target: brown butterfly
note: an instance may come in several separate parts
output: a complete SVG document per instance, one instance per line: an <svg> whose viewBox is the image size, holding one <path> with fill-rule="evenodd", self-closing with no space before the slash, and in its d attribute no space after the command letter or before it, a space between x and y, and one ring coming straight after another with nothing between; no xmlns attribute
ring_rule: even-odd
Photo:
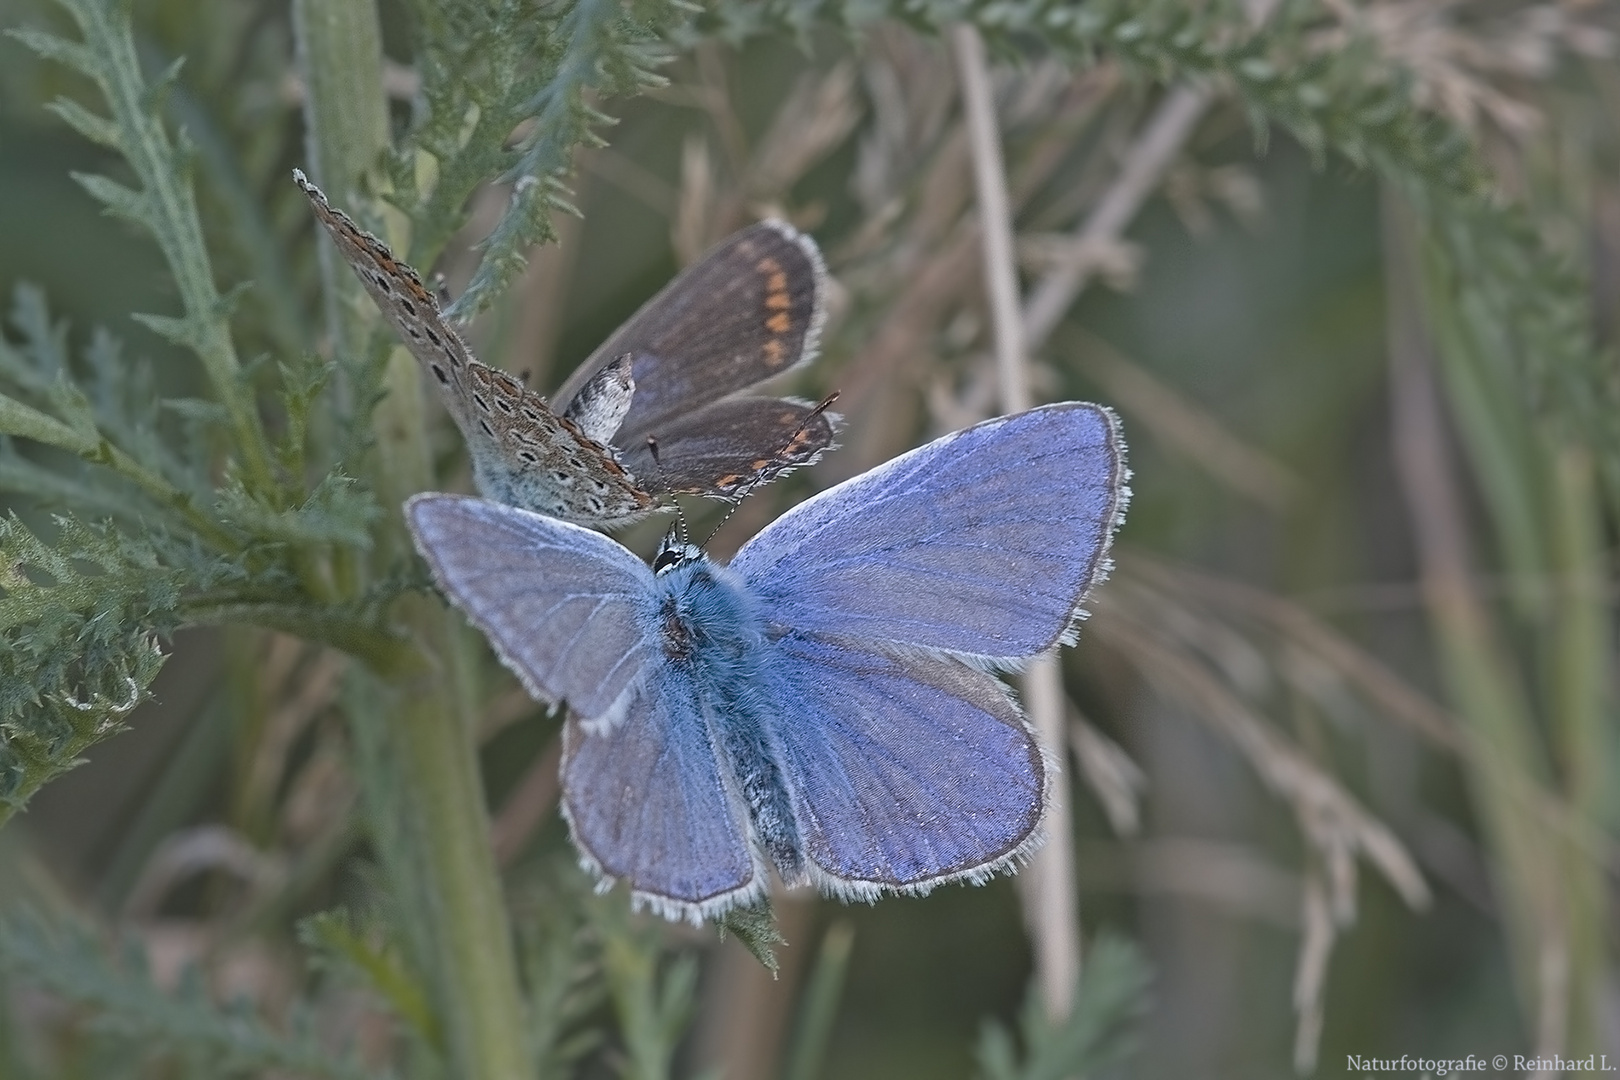
<svg viewBox="0 0 1620 1080"><path fill-rule="evenodd" d="M438 300L415 271L340 211L298 170L293 175L329 236L435 384L468 445L478 489L489 499L600 529L621 527L656 509L659 496L690 494L730 498L815 460L833 441L835 417L812 403L743 393L756 384L813 358L825 312L826 272L815 242L782 221L766 220L730 236L675 278L588 358L555 396L561 412L517 380L478 361L443 317Z"/></svg>

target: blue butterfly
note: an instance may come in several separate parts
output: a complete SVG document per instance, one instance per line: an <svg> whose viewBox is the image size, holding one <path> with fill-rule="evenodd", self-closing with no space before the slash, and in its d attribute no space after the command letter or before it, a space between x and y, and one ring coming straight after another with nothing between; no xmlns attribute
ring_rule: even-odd
<svg viewBox="0 0 1620 1080"><path fill-rule="evenodd" d="M406 503L409 525L442 590L484 633L536 700L566 704L561 806L584 862L606 886L624 880L636 906L696 922L763 898L772 866L787 885L811 883L833 897L870 900L885 892L921 894L946 881L980 881L1024 861L1041 840L1052 762L994 670L1008 670L1073 637L1084 597L1108 570L1107 550L1127 498L1124 449L1113 414L1098 405L1064 402L957 431L811 498L760 532L725 566L672 537L650 566L607 536L520 509L464 496L422 493Z"/></svg>

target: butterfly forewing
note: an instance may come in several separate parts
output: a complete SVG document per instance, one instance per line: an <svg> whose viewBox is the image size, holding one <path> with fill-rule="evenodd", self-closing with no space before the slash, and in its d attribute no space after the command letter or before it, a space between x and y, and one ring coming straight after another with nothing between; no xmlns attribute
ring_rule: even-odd
<svg viewBox="0 0 1620 1080"><path fill-rule="evenodd" d="M590 530L521 510L465 496L423 493L406 502L406 517L417 546L442 590L485 633L498 653L536 699L551 703L565 701L582 718L607 721L623 712L657 650L645 630L655 606L652 572L627 549Z"/></svg>
<svg viewBox="0 0 1620 1080"><path fill-rule="evenodd" d="M438 301L411 267L394 258L387 246L330 205L320 190L297 171L294 178L337 248L433 382L467 442L481 490L493 499L580 523L614 525L628 523L651 512L653 500L618 463L607 446L586 436L575 423L554 413L544 399L505 374L479 362L443 318Z"/></svg>
<svg viewBox="0 0 1620 1080"><path fill-rule="evenodd" d="M833 443L834 419L813 413L813 405L762 396L732 396L814 358L825 316L826 270L814 242L782 221L766 220L732 235L685 270L616 331L565 383L556 396L569 412L597 373L621 356L631 356L635 393L614 440L627 464L654 492L728 496L814 460ZM649 436L656 440L660 451L656 467L645 448Z"/></svg>
<svg viewBox="0 0 1620 1080"><path fill-rule="evenodd" d="M730 565L749 582L774 620L791 629L1008 661L1033 657L1068 636L1086 593L1106 572L1108 547L1126 498L1123 446L1111 413L1099 406L1066 402L983 423L935 441L822 493L788 511L745 545Z"/></svg>

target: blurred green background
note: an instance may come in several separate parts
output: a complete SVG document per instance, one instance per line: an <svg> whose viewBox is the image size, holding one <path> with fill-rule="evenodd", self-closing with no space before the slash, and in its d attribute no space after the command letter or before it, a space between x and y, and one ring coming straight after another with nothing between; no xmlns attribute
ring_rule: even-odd
<svg viewBox="0 0 1620 1080"><path fill-rule="evenodd" d="M1135 476L1115 573L1063 667L1079 733L1068 757L1081 925L1087 946L1104 929L1137 941L1153 973L1137 1050L1118 1075L1236 1077L1345 1074L1347 1057L1620 1053L1613 942L1614 723L1612 458L1559 415L1559 398L1470 350L1464 294L1474 265L1442 258L1401 184L1254 122L1219 82L1125 227L1083 252L1098 273L1031 360L1038 398L1100 400L1120 412ZM574 218L469 334L481 357L549 389L687 260L762 213L782 214L817 237L839 286L822 358L790 384L807 397L842 391L843 450L748 501L715 542L723 553L804 495L995 410L971 177L951 51L913 29L878 23L853 41L825 28L673 50L663 89L595 104L618 121L574 161ZM192 963L221 999L239 995L279 1026L298 996L314 993L378 1066L400 1045L388 1013L362 991L344 997L313 972L292 928L301 917L371 894L361 830L333 837L332 816L357 815L335 653L263 630L179 631L149 703L0 832L0 906L58 908L146 947L161 985ZM1620 101L1614 4L1367 1L1280 6L1298 58L1355 51L1474 147L1502 201L1531 207L1531 240L1574 269L1561 300L1581 307L1608 385L1620 284ZM1015 879L865 907L783 897L780 979L711 931L651 930L658 949L702 958L675 1075L777 1076L807 1018L804 990L829 929L854 935L818 1076L972 1077L982 1024L1014 1022L1034 969ZM234 322L243 359L331 349L320 322L313 228L287 175L305 160L292 29L286 4L140 2L134 20L148 68L188 57L165 115L197 139L200 206L220 285L279 274L278 290L250 290ZM0 39L0 289L36 283L78 346L103 325L152 362L164 395L207 396L194 360L128 318L132 311L172 311L176 296L150 239L105 216L68 174L124 168L43 110L50 97L87 88L12 40ZM1050 274L1173 92L1103 50L1091 67L1072 67L1032 39L994 66L1026 293ZM491 813L517 831L504 869L514 894L570 877L566 832L546 802L526 818L513 797L541 783L557 728L469 638L483 676L481 760ZM0 1076L96 1075L95 1058L66 1049L94 1027L95 1011L0 973L8 1014ZM1514 529L1556 529L1560 504L1511 520L1491 470L1517 452L1532 496L1563 475L1591 557L1577 571L1534 573L1512 551ZM1574 686L1564 599L1596 603L1594 724L1580 741L1561 725ZM1526 703L1512 739L1480 718L1462 625ZM499 184L484 186L437 266L459 294L506 196ZM381 8L397 130L410 126L415 24L408 9ZM470 489L453 430L429 403L443 487ZM1488 381L1517 426L1493 446L1470 419ZM51 5L5 0L0 27L68 25ZM624 1064L611 1031L575 1065L581 1075L611 1075ZM26 489L2 496L37 529L60 507ZM1525 745L1538 757L1504 767L1500 747ZM662 521L626 536L646 551Z"/></svg>

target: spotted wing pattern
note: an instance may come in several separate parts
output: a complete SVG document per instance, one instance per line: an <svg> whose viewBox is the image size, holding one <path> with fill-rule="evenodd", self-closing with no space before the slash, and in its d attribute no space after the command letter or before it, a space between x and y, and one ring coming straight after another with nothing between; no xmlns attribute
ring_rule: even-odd
<svg viewBox="0 0 1620 1080"><path fill-rule="evenodd" d="M438 301L411 267L396 259L386 245L334 207L302 173L295 170L294 179L309 200L315 214L346 261L440 391L440 396L467 441L479 488L490 499L582 524L608 527L626 524L652 511L655 499L618 462L606 442L591 437L573 420L555 413L544 399L507 374L479 362L443 318Z"/></svg>

